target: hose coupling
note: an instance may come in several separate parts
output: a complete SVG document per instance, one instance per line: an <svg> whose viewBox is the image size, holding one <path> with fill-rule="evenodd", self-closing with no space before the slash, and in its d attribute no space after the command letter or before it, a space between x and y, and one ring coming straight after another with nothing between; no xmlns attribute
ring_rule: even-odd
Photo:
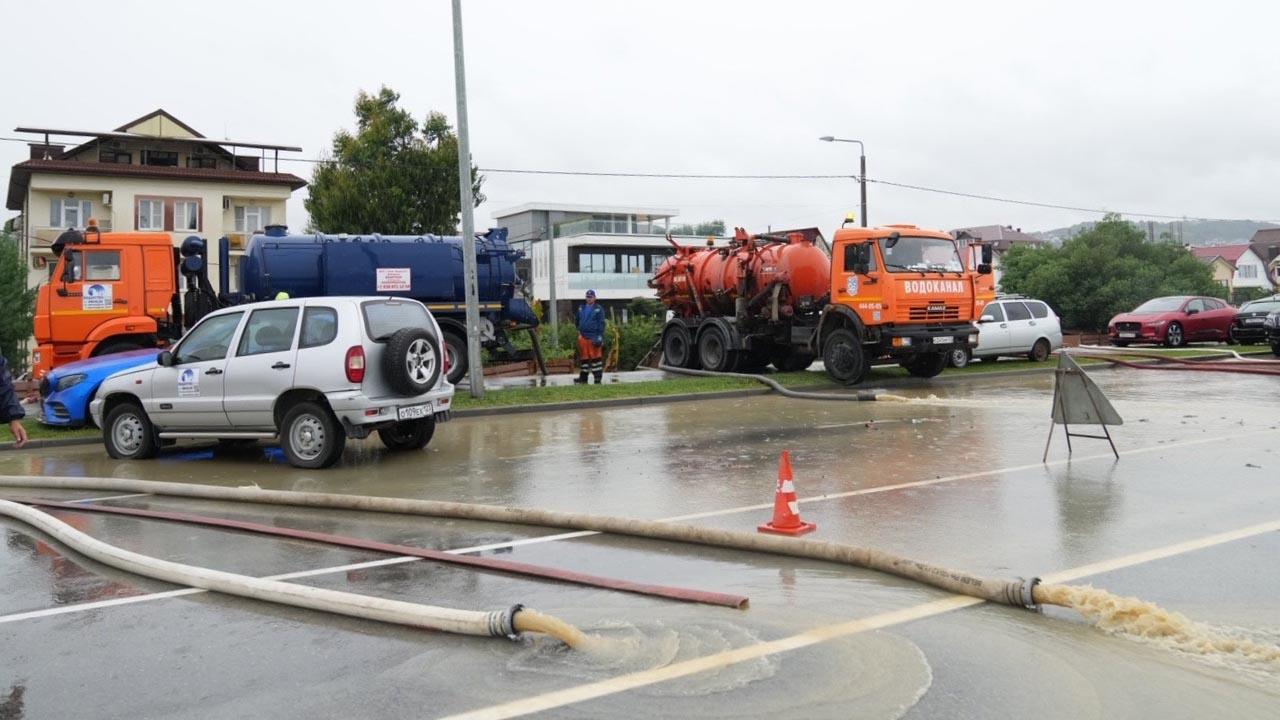
<svg viewBox="0 0 1280 720"><path fill-rule="evenodd" d="M1042 607L1034 600L1034 588L1041 583L1040 577L1033 577L1026 580L1019 578L1021 587L1020 598L1023 607L1034 612L1042 612Z"/></svg>
<svg viewBox="0 0 1280 720"><path fill-rule="evenodd" d="M878 393L874 390L858 390L856 393L856 397L858 401L874 401L878 399Z"/></svg>
<svg viewBox="0 0 1280 720"><path fill-rule="evenodd" d="M524 609L523 605L518 603L503 611L498 611L490 613L488 618L489 634L494 637L505 637L511 640L518 640L520 636L514 626L515 616Z"/></svg>

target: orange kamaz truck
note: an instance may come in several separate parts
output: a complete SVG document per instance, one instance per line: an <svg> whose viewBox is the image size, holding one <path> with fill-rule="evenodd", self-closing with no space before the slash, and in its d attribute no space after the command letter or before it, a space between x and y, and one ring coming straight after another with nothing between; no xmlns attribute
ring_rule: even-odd
<svg viewBox="0 0 1280 720"><path fill-rule="evenodd" d="M728 247L673 245L676 252L657 269L649 284L674 316L663 329L662 346L666 365L724 372L753 372L769 364L786 371L806 368L820 356L830 377L849 386L863 381L874 359L894 358L915 377L934 377L946 367L949 350L975 346L984 275L990 275L990 247L981 248L978 266L967 270L956 240L944 232L901 224L870 228L841 227L829 247L816 228L751 235L738 227Z"/></svg>

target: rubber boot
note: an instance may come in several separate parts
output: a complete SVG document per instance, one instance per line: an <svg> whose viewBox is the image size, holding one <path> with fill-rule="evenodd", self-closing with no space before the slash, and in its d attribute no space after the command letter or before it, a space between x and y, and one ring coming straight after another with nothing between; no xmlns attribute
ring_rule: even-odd
<svg viewBox="0 0 1280 720"><path fill-rule="evenodd" d="M597 384L601 384L603 372L601 371L596 371L593 373L594 383Z"/></svg>
<svg viewBox="0 0 1280 720"><path fill-rule="evenodd" d="M574 379L574 384L588 384L588 374L586 370L581 370L579 376L579 377Z"/></svg>

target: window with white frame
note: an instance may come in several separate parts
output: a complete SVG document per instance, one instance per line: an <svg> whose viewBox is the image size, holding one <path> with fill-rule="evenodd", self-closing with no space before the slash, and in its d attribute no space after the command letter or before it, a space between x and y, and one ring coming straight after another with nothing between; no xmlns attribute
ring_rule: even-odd
<svg viewBox="0 0 1280 720"><path fill-rule="evenodd" d="M174 231L200 231L200 202L196 200L177 200L174 204Z"/></svg>
<svg viewBox="0 0 1280 720"><path fill-rule="evenodd" d="M83 228L91 215L92 203L87 200L79 200L72 198L55 198L51 200L50 227L59 228Z"/></svg>
<svg viewBox="0 0 1280 720"><path fill-rule="evenodd" d="M252 233L262 231L267 225L271 224L271 213L269 207L257 205L237 205L234 209L234 217L235 231L241 233Z"/></svg>
<svg viewBox="0 0 1280 720"><path fill-rule="evenodd" d="M164 201L160 199L139 199L137 203L137 230L142 231L164 231Z"/></svg>
<svg viewBox="0 0 1280 720"><path fill-rule="evenodd" d="M1253 279L1257 278L1257 266L1250 264L1240 264L1237 268L1237 276L1242 279Z"/></svg>

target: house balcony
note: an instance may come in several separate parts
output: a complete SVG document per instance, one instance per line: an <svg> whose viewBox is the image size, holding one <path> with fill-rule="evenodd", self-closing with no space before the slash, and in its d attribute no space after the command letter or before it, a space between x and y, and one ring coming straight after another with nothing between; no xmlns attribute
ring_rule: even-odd
<svg viewBox="0 0 1280 720"><path fill-rule="evenodd" d="M52 245L59 235L66 231L65 227L34 226L29 233L30 247L47 247ZM98 220L98 226L101 232L112 232L112 221L108 218ZM76 228L82 231L82 228Z"/></svg>
<svg viewBox="0 0 1280 720"><path fill-rule="evenodd" d="M630 290L643 291L647 294L651 291L647 284L650 275L643 273L572 273L568 274L568 289L573 290L581 290L594 289L599 291L608 290Z"/></svg>

